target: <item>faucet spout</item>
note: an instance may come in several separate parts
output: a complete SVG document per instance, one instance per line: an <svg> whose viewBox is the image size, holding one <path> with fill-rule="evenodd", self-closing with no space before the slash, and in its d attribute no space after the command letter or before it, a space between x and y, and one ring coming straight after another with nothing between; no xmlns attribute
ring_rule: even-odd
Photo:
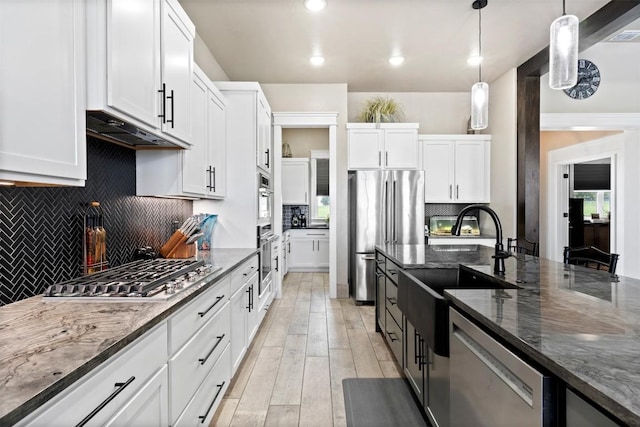
<svg viewBox="0 0 640 427"><path fill-rule="evenodd" d="M463 209L459 214L455 223L451 231L452 236L453 235L459 236L461 231L462 224L464 216L470 211L475 210L481 210L487 212L492 219L494 223L496 231L496 239L494 259L494 274L504 275L506 270L504 260L510 256L507 252L505 252L502 243L503 239L501 223L495 211L485 205L477 204L473 204L465 207Z"/></svg>

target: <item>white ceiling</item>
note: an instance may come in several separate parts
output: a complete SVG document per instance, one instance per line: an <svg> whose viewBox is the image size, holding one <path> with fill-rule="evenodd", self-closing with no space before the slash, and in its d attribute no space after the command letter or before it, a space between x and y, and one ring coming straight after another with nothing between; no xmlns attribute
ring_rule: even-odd
<svg viewBox="0 0 640 427"><path fill-rule="evenodd" d="M328 8L318 13L309 12L303 7L302 0L179 0L196 26L197 31L216 59L231 80L267 83L347 83L349 92L468 92L478 77L477 67L467 65L466 58L478 51L478 12L471 7L472 0L328 0ZM482 12L483 81L491 82L510 69L516 67L548 45L549 24L562 13L562 0L490 0ZM609 0L571 0L567 2L567 13L576 14L581 21L604 5ZM327 59L322 67L313 67L307 59L314 54L322 54ZM401 67L392 67L387 60L393 54L399 54L407 58Z"/></svg>

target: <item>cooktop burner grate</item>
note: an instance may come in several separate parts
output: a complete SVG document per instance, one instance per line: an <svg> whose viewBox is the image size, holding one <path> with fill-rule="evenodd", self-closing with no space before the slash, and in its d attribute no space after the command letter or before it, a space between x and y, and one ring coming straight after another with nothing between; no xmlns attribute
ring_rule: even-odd
<svg viewBox="0 0 640 427"><path fill-rule="evenodd" d="M211 266L205 266L204 261L177 259L156 259L152 260L139 260L93 274L84 276L49 286L43 295L47 297L141 297L152 296L165 289L168 284L179 286L185 281L194 281L196 277L211 271Z"/></svg>

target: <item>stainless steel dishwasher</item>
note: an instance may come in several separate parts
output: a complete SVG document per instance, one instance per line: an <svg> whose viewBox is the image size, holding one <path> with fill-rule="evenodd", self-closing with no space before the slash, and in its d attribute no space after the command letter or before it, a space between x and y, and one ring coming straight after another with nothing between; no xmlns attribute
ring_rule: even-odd
<svg viewBox="0 0 640 427"><path fill-rule="evenodd" d="M536 370L473 324L454 309L450 307L450 402L451 426L489 426L493 427L506 426L551 426L556 411L552 379Z"/></svg>

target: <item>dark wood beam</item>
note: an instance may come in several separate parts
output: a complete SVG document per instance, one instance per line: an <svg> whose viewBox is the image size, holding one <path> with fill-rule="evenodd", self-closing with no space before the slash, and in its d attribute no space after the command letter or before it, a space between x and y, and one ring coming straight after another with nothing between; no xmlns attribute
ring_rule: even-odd
<svg viewBox="0 0 640 427"><path fill-rule="evenodd" d="M548 46L519 66L517 70L517 227L517 237L525 237L531 241L540 242L539 233L539 185L540 157L540 76L548 72L549 50ZM601 41L607 36L640 18L640 0L613 0L580 23L580 41L579 50L582 51Z"/></svg>

